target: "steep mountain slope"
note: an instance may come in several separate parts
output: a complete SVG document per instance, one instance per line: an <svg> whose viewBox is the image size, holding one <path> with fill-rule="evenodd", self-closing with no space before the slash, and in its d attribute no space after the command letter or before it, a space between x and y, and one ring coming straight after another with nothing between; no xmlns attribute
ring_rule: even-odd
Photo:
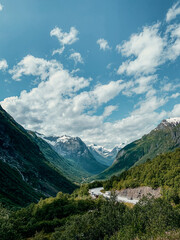
<svg viewBox="0 0 180 240"><path fill-rule="evenodd" d="M120 190L120 189L133 188L141 186L150 186L154 188L161 187L165 188L166 191L171 190L168 192L169 198L171 194L171 198L178 204L180 200L180 147L173 152L158 155L158 156L138 166L133 167L116 177L112 177L111 179L104 182L103 184L106 190L113 188Z"/></svg>
<svg viewBox="0 0 180 240"><path fill-rule="evenodd" d="M122 149L119 152L112 166L107 169L96 177L96 179L105 179L113 175L116 175L128 169L134 165L137 165L145 162L149 159L153 158L159 154L169 152L167 151L172 151L180 146L180 118L173 118L171 119L163 120L158 126L158 127L153 130L148 134L143 136L142 138L131 143L127 145Z"/></svg>
<svg viewBox="0 0 180 240"><path fill-rule="evenodd" d="M88 146L88 148L91 153L95 158L97 161L105 165L110 166L111 166L116 157L117 154L121 148L121 147L116 146L116 147L111 150L109 149L107 149L101 146L97 146L96 144L92 144Z"/></svg>
<svg viewBox="0 0 180 240"><path fill-rule="evenodd" d="M37 202L43 195L42 195L37 192L24 181L23 180L21 175L18 171L18 170L14 168L9 166L7 163L0 161L0 201L3 205L12 206L23 206L23 207L33 202Z"/></svg>
<svg viewBox="0 0 180 240"><path fill-rule="evenodd" d="M82 169L83 168L78 168L74 166L75 164L71 161L70 161L59 154L54 150L52 145L50 145L47 141L43 140L43 135L41 134L30 131L29 132L34 139L37 144L47 160L62 172L64 176L65 176L72 181L75 182L81 183L84 179L90 176L90 174Z"/></svg>
<svg viewBox="0 0 180 240"><path fill-rule="evenodd" d="M31 136L31 135L18 124L16 123L12 117L3 110L0 105L0 162L3 162L7 164L12 168L16 169L21 176L22 180L36 191L36 192L41 193L47 196L54 195L59 191L71 192L75 189L75 185L74 185L61 174L58 170L51 166L50 162L48 162ZM1 186L4 184L0 181L0 195L2 190ZM5 168L1 168L1 172L3 172ZM8 190L11 191L11 189Z"/></svg>
<svg viewBox="0 0 180 240"><path fill-rule="evenodd" d="M84 142L78 137L63 136L59 137L48 137L42 136L44 140L48 142L58 154L64 157L70 161L76 169L81 169L86 172L92 175L95 174L99 173L108 167L98 162L93 156Z"/></svg>

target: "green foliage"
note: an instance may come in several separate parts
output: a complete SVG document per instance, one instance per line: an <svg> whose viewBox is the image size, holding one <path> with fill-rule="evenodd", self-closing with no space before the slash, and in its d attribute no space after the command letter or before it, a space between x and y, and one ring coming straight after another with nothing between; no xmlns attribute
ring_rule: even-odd
<svg viewBox="0 0 180 240"><path fill-rule="evenodd" d="M0 204L0 239L3 240L11 240L18 239L19 235L18 234L14 229L14 227L10 220L9 221L10 211L6 209Z"/></svg>
<svg viewBox="0 0 180 240"><path fill-rule="evenodd" d="M167 201L163 199L144 198L131 209L125 206L124 204L116 202L114 197L108 201L100 198L96 200L88 199L75 199L70 195L60 193L59 192L55 198L41 199L38 204L32 204L15 212L10 212L1 206L0 209L0 240L23 240L27 239L36 240L97 240L106 239L104 240L133 239L142 239L155 238L173 230L177 231L180 227L180 211L172 207L172 205Z"/></svg>
<svg viewBox="0 0 180 240"><path fill-rule="evenodd" d="M7 164L3 162L0 161L0 202L4 205L10 207L26 206L26 205L31 203L32 202L37 202L40 197L44 195L39 194L38 193L34 191L35 190L23 181L21 176L17 170L12 168Z"/></svg>
<svg viewBox="0 0 180 240"><path fill-rule="evenodd" d="M163 154L158 156L152 160L149 160L145 163L138 166L134 167L129 170L122 173L121 175L112 177L111 179L104 182L103 187L107 190L114 188L116 189L133 188L140 186L150 186L154 188L162 187L163 191L163 195L167 200L171 200L178 205L180 198L180 148L174 152Z"/></svg>
<svg viewBox="0 0 180 240"><path fill-rule="evenodd" d="M10 218L10 222L12 223L15 230L22 238L32 237L36 232L41 232L42 230L46 233L53 232L56 227L59 227L64 225L66 221L71 215L80 214L98 207L99 203L94 201L90 199L84 200L75 200L71 195L60 193L59 192L55 198L51 197L44 200L42 198L38 204L32 204L25 208L23 208L11 214Z"/></svg>
<svg viewBox="0 0 180 240"><path fill-rule="evenodd" d="M77 215L72 217L67 221L65 225L55 230L50 239L51 240L69 240L67 239L76 240L94 240L107 239L116 240L121 239L128 240L137 238L142 239L146 239L150 237L153 237L164 234L165 231L169 231L180 227L179 223L180 219L179 213L175 211L169 203L161 199L149 199L145 198L138 203L133 209L126 208L123 204L112 201L108 202L102 202L100 209L86 213L82 216Z"/></svg>
<svg viewBox="0 0 180 240"><path fill-rule="evenodd" d="M43 231L39 232L36 232L35 236L34 236L33 240L48 240L49 238L45 235Z"/></svg>
<svg viewBox="0 0 180 240"><path fill-rule="evenodd" d="M69 219L65 225L65 226L56 229L55 233L53 234L52 235L51 239L54 240L61 239L59 240L76 239L85 239L89 240L104 239L105 236L109 237L110 236L115 232L117 231L119 226L122 224L122 220L123 212L125 211L125 207L123 204L112 202L108 202L104 201L101 205L99 210L96 210L88 212L81 216L77 215Z"/></svg>

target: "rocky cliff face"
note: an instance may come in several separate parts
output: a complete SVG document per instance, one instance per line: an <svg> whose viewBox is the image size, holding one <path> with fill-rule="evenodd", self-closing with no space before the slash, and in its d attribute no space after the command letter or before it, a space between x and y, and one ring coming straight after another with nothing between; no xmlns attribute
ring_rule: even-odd
<svg viewBox="0 0 180 240"><path fill-rule="evenodd" d="M140 199L144 196L152 196L156 198L159 198L161 195L161 190L160 188L154 189L151 188L151 187L143 186L145 187L129 188L118 191L115 192L119 195L119 196L128 198L129 199L135 199L139 200Z"/></svg>
<svg viewBox="0 0 180 240"><path fill-rule="evenodd" d="M78 137L72 137L64 135L65 136L57 137L48 137L41 135L40 136L46 141L47 141L58 154L72 161L74 166L77 168L83 169L85 171L91 174L91 175L96 174L104 170L107 166L104 165L98 162L91 153L85 143Z"/></svg>
<svg viewBox="0 0 180 240"><path fill-rule="evenodd" d="M112 164L115 159L117 154L121 148L121 147L116 146L116 147L111 150L112 149L107 149L101 146L97 146L96 144L92 144L88 146L89 151L90 151L97 161L99 161L99 162L108 166L112 165Z"/></svg>

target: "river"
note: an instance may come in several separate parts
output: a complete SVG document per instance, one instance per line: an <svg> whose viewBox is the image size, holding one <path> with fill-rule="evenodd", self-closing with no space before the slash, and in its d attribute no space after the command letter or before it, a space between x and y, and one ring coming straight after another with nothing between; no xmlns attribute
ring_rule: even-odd
<svg viewBox="0 0 180 240"><path fill-rule="evenodd" d="M94 188L89 190L89 192L91 196L91 197L95 198L96 196L100 196L100 195L104 196L104 197L109 199L111 195L111 192L110 191L106 191L105 193L100 192L105 188L101 187L97 187L99 188ZM116 199L119 202L123 202L135 204L140 200L137 199L129 199L125 197L120 195L121 194L117 194Z"/></svg>

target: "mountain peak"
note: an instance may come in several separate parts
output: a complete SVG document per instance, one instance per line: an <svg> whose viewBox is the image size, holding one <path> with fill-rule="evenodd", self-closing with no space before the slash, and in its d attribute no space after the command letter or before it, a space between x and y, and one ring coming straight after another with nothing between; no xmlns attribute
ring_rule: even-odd
<svg viewBox="0 0 180 240"><path fill-rule="evenodd" d="M176 117L174 118L170 118L162 120L160 124L152 131L154 131L166 128L167 127L174 127L178 125L179 123L180 125L180 117Z"/></svg>
<svg viewBox="0 0 180 240"><path fill-rule="evenodd" d="M66 142L70 140L71 139L73 139L73 137L67 135L64 135L60 136L57 140L57 142Z"/></svg>
<svg viewBox="0 0 180 240"><path fill-rule="evenodd" d="M169 118L162 121L163 124L166 125L168 124L166 123L176 125L180 123L180 117L176 117L174 118Z"/></svg>

